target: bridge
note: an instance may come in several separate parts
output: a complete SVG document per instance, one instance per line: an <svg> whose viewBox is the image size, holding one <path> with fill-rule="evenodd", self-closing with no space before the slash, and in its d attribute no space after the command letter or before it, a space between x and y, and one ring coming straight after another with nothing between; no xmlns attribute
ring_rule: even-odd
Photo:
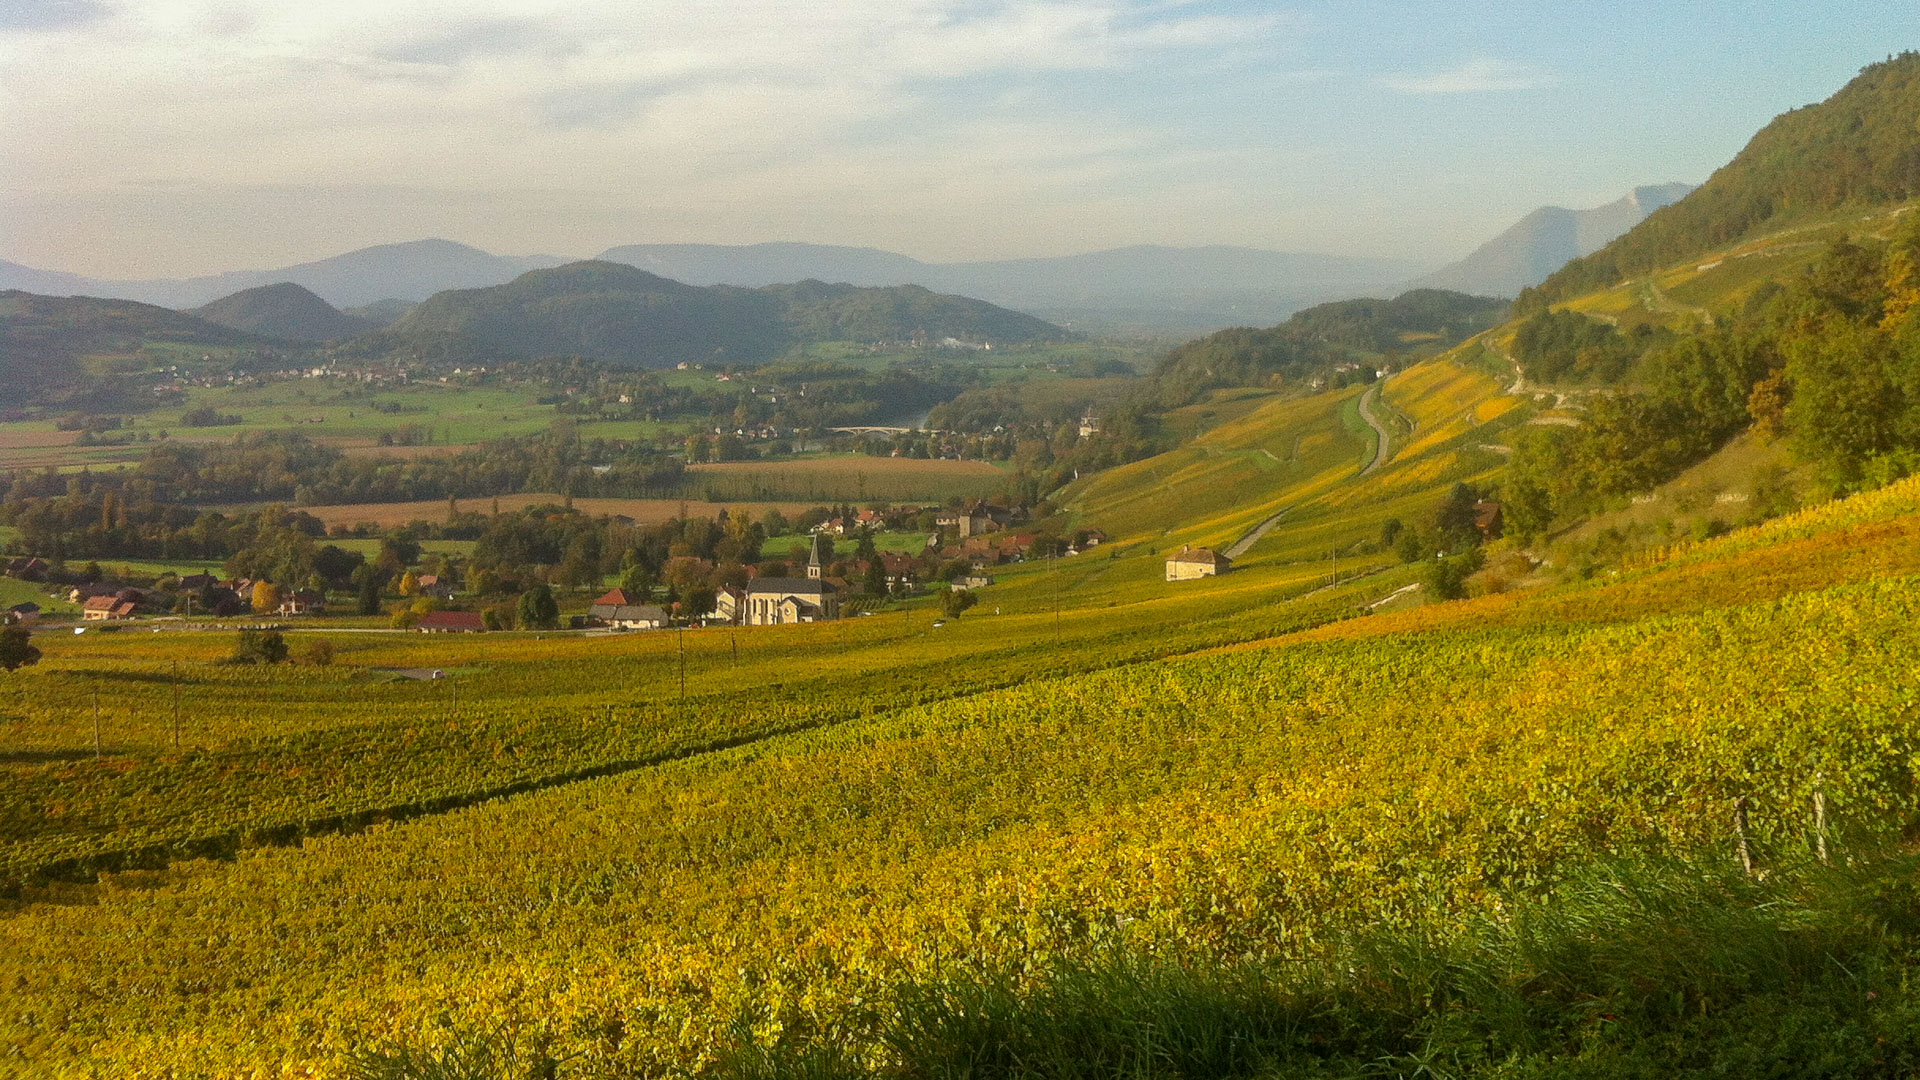
<svg viewBox="0 0 1920 1080"><path fill-rule="evenodd" d="M945 430L907 427L879 426L845 426L828 428L830 432L845 434L902 434L913 433L946 434Z"/></svg>

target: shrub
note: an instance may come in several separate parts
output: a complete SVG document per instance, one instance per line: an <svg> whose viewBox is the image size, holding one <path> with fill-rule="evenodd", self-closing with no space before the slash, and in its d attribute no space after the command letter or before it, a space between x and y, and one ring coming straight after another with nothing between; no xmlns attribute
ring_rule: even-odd
<svg viewBox="0 0 1920 1080"><path fill-rule="evenodd" d="M276 664L286 661L289 651L283 635L279 631L247 629L240 631L230 662L241 664Z"/></svg>

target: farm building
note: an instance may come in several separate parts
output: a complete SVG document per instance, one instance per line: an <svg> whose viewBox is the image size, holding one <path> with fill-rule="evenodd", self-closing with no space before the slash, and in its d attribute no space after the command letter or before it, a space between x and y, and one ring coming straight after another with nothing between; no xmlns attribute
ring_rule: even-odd
<svg viewBox="0 0 1920 1080"><path fill-rule="evenodd" d="M1499 539L1503 536L1504 528L1503 511L1500 502L1480 501L1474 504L1474 517L1476 529L1485 540Z"/></svg>
<svg viewBox="0 0 1920 1080"><path fill-rule="evenodd" d="M597 598L589 608L588 618L591 622L623 629L648 629L666 626L667 614L660 608L644 602L647 598L640 593L622 588L615 588Z"/></svg>
<svg viewBox="0 0 1920 1080"><path fill-rule="evenodd" d="M83 607L83 621L115 621L133 618L137 606L135 601L108 594L90 597L85 600Z"/></svg>
<svg viewBox="0 0 1920 1080"><path fill-rule="evenodd" d="M1207 548L1184 547L1166 558L1166 581L1188 580L1225 573L1231 568L1231 558Z"/></svg>
<svg viewBox="0 0 1920 1080"><path fill-rule="evenodd" d="M667 613L661 608L653 605L623 604L610 606L595 605L591 611L590 619L616 629L656 629L666 626L668 621Z"/></svg>
<svg viewBox="0 0 1920 1080"><path fill-rule="evenodd" d="M420 633L472 633L483 632L486 628L481 614L477 612L445 611L437 611L424 614L414 628Z"/></svg>
<svg viewBox="0 0 1920 1080"><path fill-rule="evenodd" d="M286 616L324 613L325 609L325 593L318 590L298 590L283 598L279 605L278 614Z"/></svg>

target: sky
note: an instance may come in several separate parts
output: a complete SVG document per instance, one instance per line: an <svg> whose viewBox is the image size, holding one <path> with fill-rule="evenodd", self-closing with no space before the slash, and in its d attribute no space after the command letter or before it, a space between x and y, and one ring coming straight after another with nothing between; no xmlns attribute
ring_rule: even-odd
<svg viewBox="0 0 1920 1080"><path fill-rule="evenodd" d="M1640 184L1703 180L1775 114L1826 98L1865 65L1920 44L1920 5L1906 2L1397 2L1208 3L1189 0L462 0L0 0L0 259L105 278L168 277L285 265L380 243L444 236L499 253L586 256L626 243L802 241L879 247L934 261L1068 254L1136 244L1214 245L1406 258L1434 266L1463 255L1539 205L1600 206Z"/></svg>

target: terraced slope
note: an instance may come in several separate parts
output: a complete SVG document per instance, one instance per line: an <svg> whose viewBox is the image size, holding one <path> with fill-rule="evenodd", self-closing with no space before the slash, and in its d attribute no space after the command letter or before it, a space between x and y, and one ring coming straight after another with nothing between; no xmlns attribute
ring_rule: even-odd
<svg viewBox="0 0 1920 1080"><path fill-rule="evenodd" d="M1484 481L1500 467L1507 451L1504 435L1534 415L1533 404L1482 372L1444 356L1393 376L1377 389L1354 388L1306 398L1279 398L1206 431L1179 449L1098 474L1069 487L1059 498L1077 518L1099 526L1117 538L1162 552L1187 544L1228 548L1271 521L1272 525L1243 550L1242 558L1276 564L1328 559L1330 552L1353 557L1355 569L1388 565L1384 553L1367 547L1387 518L1420 521L1456 482ZM1361 412L1362 397L1377 394L1374 414L1389 435L1382 457L1379 434ZM1451 355L1482 348L1476 342Z"/></svg>

